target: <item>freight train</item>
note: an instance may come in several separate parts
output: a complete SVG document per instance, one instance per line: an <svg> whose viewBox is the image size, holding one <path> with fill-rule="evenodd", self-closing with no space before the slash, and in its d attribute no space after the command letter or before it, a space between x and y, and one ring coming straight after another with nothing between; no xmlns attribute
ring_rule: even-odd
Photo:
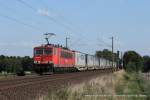
<svg viewBox="0 0 150 100"><path fill-rule="evenodd" d="M62 46L50 44L46 44L44 45L38 46L34 48L34 57L33 55L34 63L34 71L39 74L48 73L60 72L64 72L69 71L69 72L78 71L95 70L102 69L116 69L117 67L117 63L106 59L97 57L97 56L84 53L78 51L74 51L67 48L62 47Z"/></svg>

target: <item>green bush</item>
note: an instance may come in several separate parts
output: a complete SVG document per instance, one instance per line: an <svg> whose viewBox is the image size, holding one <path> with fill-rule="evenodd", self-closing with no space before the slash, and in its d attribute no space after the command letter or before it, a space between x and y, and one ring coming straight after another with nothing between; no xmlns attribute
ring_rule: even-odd
<svg viewBox="0 0 150 100"><path fill-rule="evenodd" d="M138 72L142 70L144 65L143 64L143 57L142 59L141 55L134 51L129 51L125 52L125 53L123 57L123 65L124 69L128 71L129 72Z"/></svg>
<svg viewBox="0 0 150 100"><path fill-rule="evenodd" d="M128 72L132 72L136 71L136 67L135 63L131 62L129 62L126 67L126 71Z"/></svg>
<svg viewBox="0 0 150 100"><path fill-rule="evenodd" d="M26 71L31 71L32 69L33 63L33 59L27 56L23 57L9 56L0 55L0 72L4 72L3 71L10 73L15 73L19 71L23 71L21 70Z"/></svg>

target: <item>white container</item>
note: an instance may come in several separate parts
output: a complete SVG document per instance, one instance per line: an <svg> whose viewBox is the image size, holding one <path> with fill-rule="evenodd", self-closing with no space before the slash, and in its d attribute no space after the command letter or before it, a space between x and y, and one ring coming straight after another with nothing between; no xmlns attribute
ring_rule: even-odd
<svg viewBox="0 0 150 100"><path fill-rule="evenodd" d="M100 67L101 69L105 69L107 67L106 64L106 62L107 64L106 59L102 58L100 58Z"/></svg>
<svg viewBox="0 0 150 100"><path fill-rule="evenodd" d="M86 54L84 53L79 52L75 51L75 66L78 70L82 71L80 70L86 70L87 69L86 62Z"/></svg>
<svg viewBox="0 0 150 100"><path fill-rule="evenodd" d="M100 69L99 60L99 58L95 56L94 57L94 65L95 69Z"/></svg>
<svg viewBox="0 0 150 100"><path fill-rule="evenodd" d="M94 56L92 55L87 55L87 64L88 70L93 70L94 68Z"/></svg>

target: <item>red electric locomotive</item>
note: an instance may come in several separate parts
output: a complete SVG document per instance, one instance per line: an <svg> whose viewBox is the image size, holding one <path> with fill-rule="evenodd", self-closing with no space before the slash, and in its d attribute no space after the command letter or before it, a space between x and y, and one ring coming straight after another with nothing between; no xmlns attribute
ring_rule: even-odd
<svg viewBox="0 0 150 100"><path fill-rule="evenodd" d="M41 74L47 72L51 72L51 73L59 71L72 70L76 69L74 68L75 58L74 60L75 53L73 51L66 48L63 48L62 46L50 44L48 40L50 36L56 35L53 33L47 33L43 35L47 36L46 37L47 44L39 46L34 48L34 57L33 55L34 63L34 71L37 73Z"/></svg>
<svg viewBox="0 0 150 100"><path fill-rule="evenodd" d="M74 60L75 53L71 50L64 48L61 47L61 46L49 44L44 45L40 46L34 48L34 68L35 72L41 74L47 72L53 72L51 73L55 72L69 70L74 70L75 68L74 69L75 58Z"/></svg>

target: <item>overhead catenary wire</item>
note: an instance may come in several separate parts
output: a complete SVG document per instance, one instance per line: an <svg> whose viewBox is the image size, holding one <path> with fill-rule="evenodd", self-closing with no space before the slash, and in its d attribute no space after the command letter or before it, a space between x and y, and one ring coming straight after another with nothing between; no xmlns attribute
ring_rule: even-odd
<svg viewBox="0 0 150 100"><path fill-rule="evenodd" d="M87 33L80 29L82 28L78 27L80 26L74 25L74 23L73 23L68 20L66 20L66 19L60 12L58 13L54 13L59 16L55 16L55 20L57 17L58 20L64 22L65 25L69 26L72 30L78 33L80 33L80 35L85 34L83 33ZM41 4L45 6L47 10L54 11L53 9L44 2L44 0L38 0L42 3ZM77 32L78 29L80 32ZM80 40L82 39L79 39L76 41ZM84 37L83 35L82 37ZM55 12L56 12L56 11L55 10ZM57 10L57 12L58 12L58 11ZM70 27L70 26L71 26L72 27Z"/></svg>
<svg viewBox="0 0 150 100"><path fill-rule="evenodd" d="M62 23L61 23L57 20L49 15L45 15L45 17L48 17L46 18L64 27L69 30L73 30L71 28ZM25 2L27 1L20 0L16 0L19 2L32 10L37 13L38 9L37 9L29 4L27 3Z"/></svg>
<svg viewBox="0 0 150 100"><path fill-rule="evenodd" d="M5 15L0 14L0 18L1 17L11 20L15 22L23 25L29 27L33 29L39 30L40 28L33 26L35 25L28 24L24 22L13 17L12 17ZM67 27L65 24L65 23L58 22L60 21L58 20L57 19L50 16L47 17L47 18L52 21L58 23L62 26L66 28L67 29L72 30L72 27L75 27L70 24L70 26L73 26L71 27ZM23 4L27 7L31 9L35 12L39 11L35 9L37 8L35 8L29 4L22 0L16 0ZM81 36L83 34L80 34L80 37L80 38L73 42L71 45L78 44L80 42L82 42L80 41L84 39L87 37L81 38L84 36ZM105 43L102 44L106 44L104 45L110 47L110 45Z"/></svg>
<svg viewBox="0 0 150 100"><path fill-rule="evenodd" d="M38 9L35 8L29 4L22 0L16 0L19 2L29 8L36 13L37 13ZM59 24L60 26L60 24L64 27L68 29L69 28L64 25L65 24L60 23L52 17L50 16L46 16L46 18L54 22ZM70 31L70 28L69 29Z"/></svg>
<svg viewBox="0 0 150 100"><path fill-rule="evenodd" d="M10 20L23 25L33 29L41 31L42 29L41 28L34 25L28 24L30 23L25 23L24 21L17 19L19 18L12 17L12 15L10 16L2 14L0 14L0 17ZM17 15L18 15L24 18L27 18L23 16L27 15L23 13L18 11L18 10L15 9L11 7L6 5L3 3L1 3L0 7L4 9L8 10L8 12L14 13L12 14L16 16ZM29 17L27 17L31 19L33 18Z"/></svg>
<svg viewBox="0 0 150 100"><path fill-rule="evenodd" d="M65 24L63 19L63 23L60 21L60 19L58 20L58 17L56 20L56 16L55 18L50 15L46 15L45 17L48 17L46 18L62 26L68 30L72 31L76 31L76 30L75 30L71 27L69 27L73 25L71 24L66 21L65 20ZM35 12L39 11L38 10L29 4L25 2L27 1L21 0L16 0L23 4L27 7L31 9ZM70 45L72 45L77 44L82 41L84 40L82 39L87 39L85 38L87 37L82 35L86 32L80 32L80 38L79 38ZM47 10L49 7L41 0L42 3L45 7L46 5ZM61 17L59 17L60 18L64 18L63 17L62 15ZM79 27L77 30L79 30L81 31ZM66 24L67 24L67 25L66 26ZM68 27L68 25L69 25L69 26ZM79 32L77 32L77 33L78 33ZM76 34L75 33L75 35L76 35Z"/></svg>
<svg viewBox="0 0 150 100"><path fill-rule="evenodd" d="M102 39L99 38L99 35L97 39L98 43L98 46L103 46L111 48L112 47L111 44L110 44L106 42Z"/></svg>
<svg viewBox="0 0 150 100"><path fill-rule="evenodd" d="M19 2L23 4L34 11L38 11L36 9L24 1L22 0L16 0Z"/></svg>
<svg viewBox="0 0 150 100"><path fill-rule="evenodd" d="M104 46L111 47L111 45L102 40L100 41L103 45L104 43ZM99 43L98 45L100 45Z"/></svg>
<svg viewBox="0 0 150 100"><path fill-rule="evenodd" d="M21 13L16 10L12 8L11 9L9 5L9 7L7 6L3 3L1 3L0 7L3 8L7 9L9 12L13 12L13 14L16 13L14 14L22 15L22 13Z"/></svg>
<svg viewBox="0 0 150 100"><path fill-rule="evenodd" d="M49 15L45 16L50 20L62 26L68 30L73 31L74 31L70 26L72 25L69 25L69 26L64 23L61 22L55 18L54 18ZM23 4L27 7L33 10L33 11L37 12L36 8L35 8L24 1L22 0L16 0ZM78 44L75 42L80 42L78 41L83 39L78 39L78 40L74 42L74 44ZM81 35L83 34L79 34ZM76 30L75 29L75 31L76 31ZM82 36L82 37L83 37L84 36Z"/></svg>
<svg viewBox="0 0 150 100"><path fill-rule="evenodd" d="M74 25L72 22L69 21L69 20L66 20L66 18L60 12L58 13L58 10L57 13L55 13L56 14L55 19L57 17L58 20L60 21L63 21L67 25L71 26L74 29L75 28L75 32L76 30L80 30L80 28L79 27L76 27L76 25ZM48 6L48 5L44 2L44 0L39 0L43 6L44 5L46 7L46 9L51 11L54 12L54 9ZM56 12L56 11L55 11Z"/></svg>
<svg viewBox="0 0 150 100"><path fill-rule="evenodd" d="M24 18L25 18L26 18L25 15L26 17L26 14L18 11L15 9L11 7L6 6L4 3L0 5L0 7L5 9L14 14L14 15L18 15ZM41 23L42 22L40 22L36 20L37 21L33 23L36 24L37 24L37 25ZM30 17L27 17L28 18L33 21L33 18L29 16ZM35 18L34 17L34 19L35 19Z"/></svg>
<svg viewBox="0 0 150 100"><path fill-rule="evenodd" d="M0 17L7 19L8 19L15 22L23 25L31 28L37 30L41 30L39 28L29 24L23 22L19 20L12 17L10 17L6 15L0 14Z"/></svg>

